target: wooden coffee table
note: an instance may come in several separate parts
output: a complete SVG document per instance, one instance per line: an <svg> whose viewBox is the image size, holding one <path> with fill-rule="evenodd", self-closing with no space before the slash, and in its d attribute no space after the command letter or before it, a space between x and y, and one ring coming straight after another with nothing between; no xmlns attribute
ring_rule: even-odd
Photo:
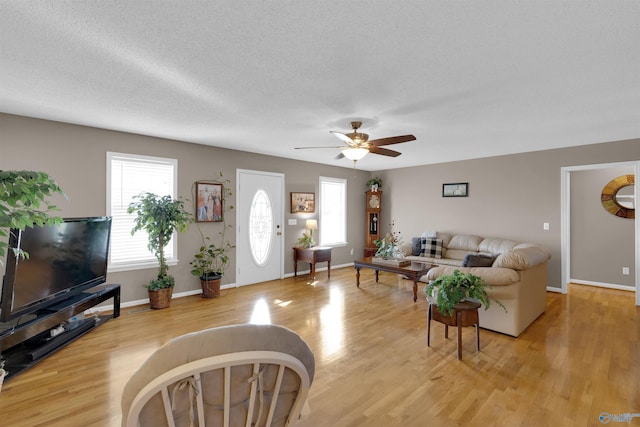
<svg viewBox="0 0 640 427"><path fill-rule="evenodd" d="M356 271L357 287L360 287L360 269L365 268L374 269L376 282L378 282L379 276L379 271L382 271L404 275L413 281L413 299L415 303L417 300L417 284L419 279L435 266L426 262L412 261L411 264L404 266L396 266L385 264L374 263L371 257L366 257L354 261L354 267Z"/></svg>

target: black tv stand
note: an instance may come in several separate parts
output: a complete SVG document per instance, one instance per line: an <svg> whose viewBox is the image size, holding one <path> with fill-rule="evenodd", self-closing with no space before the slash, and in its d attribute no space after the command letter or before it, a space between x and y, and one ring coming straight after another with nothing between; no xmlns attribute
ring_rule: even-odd
<svg viewBox="0 0 640 427"><path fill-rule="evenodd" d="M0 355L5 364L4 368L7 372L6 381L37 363L111 318L117 318L120 314L120 285L103 285L71 297L41 311L36 312L36 316L28 321L12 326L0 332ZM78 314L113 297L113 309L111 314L87 318L80 321L55 337L51 337L51 331Z"/></svg>

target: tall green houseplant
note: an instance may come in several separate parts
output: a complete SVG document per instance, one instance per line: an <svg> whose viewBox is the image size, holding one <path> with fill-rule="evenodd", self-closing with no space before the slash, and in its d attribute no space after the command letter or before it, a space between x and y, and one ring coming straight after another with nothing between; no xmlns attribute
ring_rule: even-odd
<svg viewBox="0 0 640 427"><path fill-rule="evenodd" d="M168 274L168 267L165 256L165 249L175 231L185 232L192 221L190 213L186 211L182 200L174 199L170 195L160 196L146 191L134 197L128 208L128 214L136 213L135 224L131 232L132 235L141 230L146 231L149 239L148 248L155 256L159 262L159 267L157 278L153 280L146 286L150 291L173 288L175 281L173 277Z"/></svg>
<svg viewBox="0 0 640 427"><path fill-rule="evenodd" d="M9 246L6 240L11 228L22 230L35 224L41 226L62 223L62 218L49 214L59 209L47 199L56 194L64 196L63 191L55 181L45 172L29 171L1 170L0 175L0 265L2 265L6 251ZM17 248L11 248L15 254L25 257L29 255Z"/></svg>

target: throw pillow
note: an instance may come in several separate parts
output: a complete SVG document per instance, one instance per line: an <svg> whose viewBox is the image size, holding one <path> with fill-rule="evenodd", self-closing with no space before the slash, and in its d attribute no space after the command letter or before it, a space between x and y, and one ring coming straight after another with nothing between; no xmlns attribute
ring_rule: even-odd
<svg viewBox="0 0 640 427"><path fill-rule="evenodd" d="M437 231L433 230L429 230L431 231L426 231L422 233L421 237L426 238L437 238L438 236L438 235Z"/></svg>
<svg viewBox="0 0 640 427"><path fill-rule="evenodd" d="M464 258L462 263L462 267L491 267L495 259L494 256L478 254L467 254Z"/></svg>
<svg viewBox="0 0 640 427"><path fill-rule="evenodd" d="M443 243L442 239L426 238L421 238L421 251L420 255L422 256L439 259L442 258Z"/></svg>
<svg viewBox="0 0 640 427"><path fill-rule="evenodd" d="M421 251L421 238L419 237L413 237L411 241L412 255L416 256L420 255Z"/></svg>

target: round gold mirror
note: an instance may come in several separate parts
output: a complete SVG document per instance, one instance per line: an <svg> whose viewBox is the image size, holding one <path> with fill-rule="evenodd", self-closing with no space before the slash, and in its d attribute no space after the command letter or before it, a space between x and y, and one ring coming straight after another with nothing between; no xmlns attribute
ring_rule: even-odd
<svg viewBox="0 0 640 427"><path fill-rule="evenodd" d="M604 207L607 211L619 217L635 219L635 207L634 186L635 182L633 174L620 176L611 181L602 189L601 200Z"/></svg>

